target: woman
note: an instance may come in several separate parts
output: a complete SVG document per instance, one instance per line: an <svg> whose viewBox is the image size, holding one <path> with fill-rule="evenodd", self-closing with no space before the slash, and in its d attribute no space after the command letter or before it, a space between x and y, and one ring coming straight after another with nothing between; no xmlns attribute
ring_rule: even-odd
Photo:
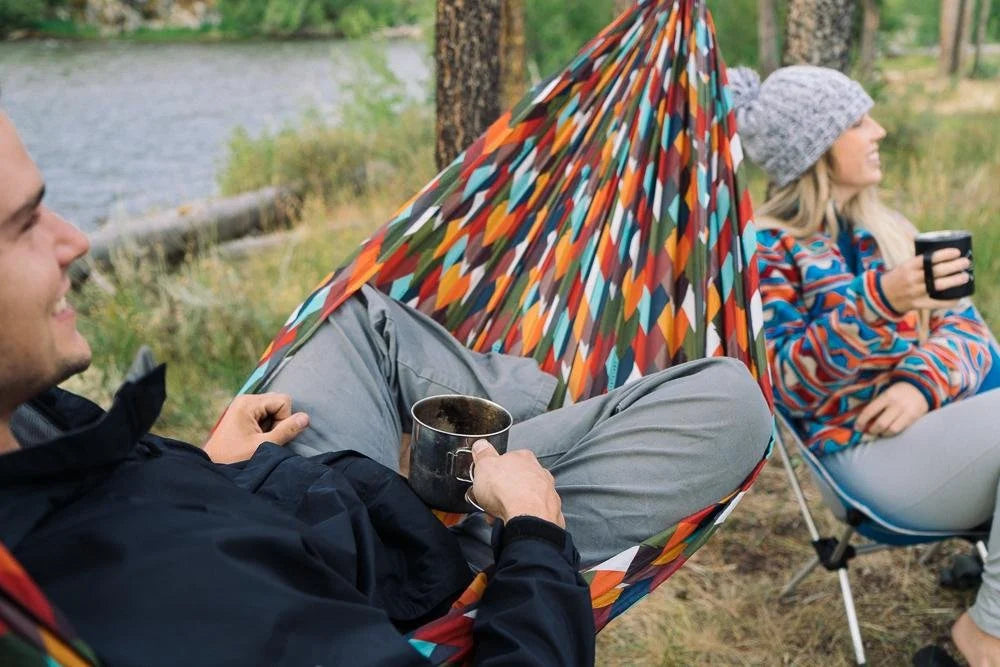
<svg viewBox="0 0 1000 667"><path fill-rule="evenodd" d="M989 417L1000 411L1000 392L992 392L990 332L968 300L945 302L928 297L921 258L913 255L914 227L880 201L876 188L882 179L878 146L886 131L868 114L874 103L859 84L833 69L793 65L773 72L763 83L751 69L735 68L730 75L741 139L749 157L766 171L771 181L767 201L756 210L766 333L777 404L839 483L901 524L923 530L966 530L1000 516L996 510L1000 472L1000 435ZM953 640L971 664L1000 664L1000 530L993 530L977 602L952 627ZM970 259L951 247L932 254L935 289L942 290L969 282Z"/></svg>

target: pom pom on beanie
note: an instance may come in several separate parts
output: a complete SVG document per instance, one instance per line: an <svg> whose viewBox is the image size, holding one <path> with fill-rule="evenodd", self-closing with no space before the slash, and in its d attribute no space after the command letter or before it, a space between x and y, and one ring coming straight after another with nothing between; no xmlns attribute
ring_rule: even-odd
<svg viewBox="0 0 1000 667"><path fill-rule="evenodd" d="M741 140L749 158L765 170L773 182L780 187L792 182L804 173L827 152L839 136L872 108L873 101L860 85L837 70L804 65L779 68L762 82L758 74L749 68L737 67L729 69L729 88Z"/></svg>

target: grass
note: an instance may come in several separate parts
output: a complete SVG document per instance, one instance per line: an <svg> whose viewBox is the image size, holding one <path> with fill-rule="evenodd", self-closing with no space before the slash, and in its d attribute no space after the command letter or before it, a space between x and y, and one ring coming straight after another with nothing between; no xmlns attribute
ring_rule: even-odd
<svg viewBox="0 0 1000 667"><path fill-rule="evenodd" d="M119 262L108 291L91 281L77 297L83 327L95 350L95 366L68 385L106 402L141 342L151 345L158 358L169 361L167 405L157 427L158 431L200 443L281 322L309 289L432 175L432 137L426 117L411 112L356 137L357 127L340 130L319 125L303 132L234 140L234 154L223 179L232 190L258 183L301 179L310 185L295 235L273 251L234 261L218 250L169 272L156 262ZM598 662L607 665L850 665L852 654L835 576L822 571L809 576L792 602L778 599L778 588L812 552L780 466L775 460L724 527L679 573L598 636ZM1000 106L975 111L956 103L965 90L933 79L922 80L910 71L889 77L875 113L891 131L883 150L889 200L922 228L967 228L975 233L978 304L990 320L1000 323L1000 230L994 221L1000 208ZM919 548L869 556L852 567L851 575L870 664L907 664L914 650L927 643L946 638L951 622L972 600L972 593L938 589L935 570L966 545L951 542L928 567L918 564ZM328 170L316 161L336 146L334 164L353 164L347 171ZM751 188L759 201L762 183L757 175ZM308 159L293 157L309 143ZM350 180L358 171L378 177Z"/></svg>

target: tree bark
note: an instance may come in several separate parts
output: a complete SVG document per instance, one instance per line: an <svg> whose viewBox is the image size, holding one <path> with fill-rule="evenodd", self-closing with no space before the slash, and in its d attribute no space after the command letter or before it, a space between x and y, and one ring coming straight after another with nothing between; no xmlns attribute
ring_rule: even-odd
<svg viewBox="0 0 1000 667"><path fill-rule="evenodd" d="M778 34L776 0L757 0L758 16L758 67L763 78L779 67Z"/></svg>
<svg viewBox="0 0 1000 667"><path fill-rule="evenodd" d="M783 61L785 65L808 64L835 68L845 72L849 65L850 51L854 36L853 24L856 0L789 0Z"/></svg>
<svg viewBox="0 0 1000 667"><path fill-rule="evenodd" d="M973 76L980 74L981 66L982 45L990 14L991 8L991 0L979 0L979 15L975 26L974 47L974 58L971 72Z"/></svg>
<svg viewBox="0 0 1000 667"><path fill-rule="evenodd" d="M445 168L500 115L500 46L501 0L436 0L435 56L436 68L436 161L439 168Z"/></svg>
<svg viewBox="0 0 1000 667"><path fill-rule="evenodd" d="M954 75L963 69L963 64L969 44L970 27L972 22L974 6L974 0L942 0L941 4L940 35L940 68L943 74Z"/></svg>
<svg viewBox="0 0 1000 667"><path fill-rule="evenodd" d="M862 0L862 21L859 51L859 70L863 80L870 79L874 71L877 54L877 37L880 20L878 0Z"/></svg>
<svg viewBox="0 0 1000 667"><path fill-rule="evenodd" d="M526 61L524 0L502 0L501 33L501 103L504 108L513 107L521 98L525 91L526 79Z"/></svg>

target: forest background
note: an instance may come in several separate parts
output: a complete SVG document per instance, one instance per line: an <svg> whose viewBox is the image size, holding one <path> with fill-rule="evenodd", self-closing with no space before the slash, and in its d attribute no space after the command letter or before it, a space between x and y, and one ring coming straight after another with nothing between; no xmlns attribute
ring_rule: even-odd
<svg viewBox="0 0 1000 667"><path fill-rule="evenodd" d="M95 367L70 383L72 388L108 402L140 344L150 345L158 358L170 361L169 400L157 430L199 443L271 337L305 292L434 174L442 159L432 89L424 100L410 101L383 61L371 54L349 85L354 100L334 120L312 112L283 129L253 135L237 129L217 178L225 195L289 182L303 186L291 223L250 248L211 247L172 267L153 252L140 262L124 255L99 279L84 284L77 298L88 338L95 344ZM874 115L890 130L882 148L886 198L923 229L967 228L976 236L978 304L991 322L1000 321L1000 231L995 222L1000 206L1000 58L1000 11L988 0L709 0L725 62L770 68L780 56L789 62L796 17L834 7L851 13L839 36L848 49L841 67L862 80L876 99ZM724 527L679 573L598 636L600 665L777 664L850 665L852 653L835 578L820 571L805 581L793 599L779 598L779 587L812 552L780 466L773 463ZM388 28L420 26L431 51L437 11L451 0L0 0L0 34L13 38L260 40L279 38L349 38L362 50ZM870 556L850 570L871 664L906 664L916 648L935 641L946 645L950 623L971 601L973 592L938 588L935 571L968 546L955 541L924 565L918 562L922 548ZM525 64L514 96L561 66L615 15L612 0L528 0L521 3ZM755 201L760 201L766 183L759 171L747 171ZM970 47L952 48L957 33L959 45L977 40L984 45L977 58ZM199 19L171 24L156 17L171 15ZM964 14L964 30L948 24ZM764 29L763 13L771 13L770 33Z"/></svg>

